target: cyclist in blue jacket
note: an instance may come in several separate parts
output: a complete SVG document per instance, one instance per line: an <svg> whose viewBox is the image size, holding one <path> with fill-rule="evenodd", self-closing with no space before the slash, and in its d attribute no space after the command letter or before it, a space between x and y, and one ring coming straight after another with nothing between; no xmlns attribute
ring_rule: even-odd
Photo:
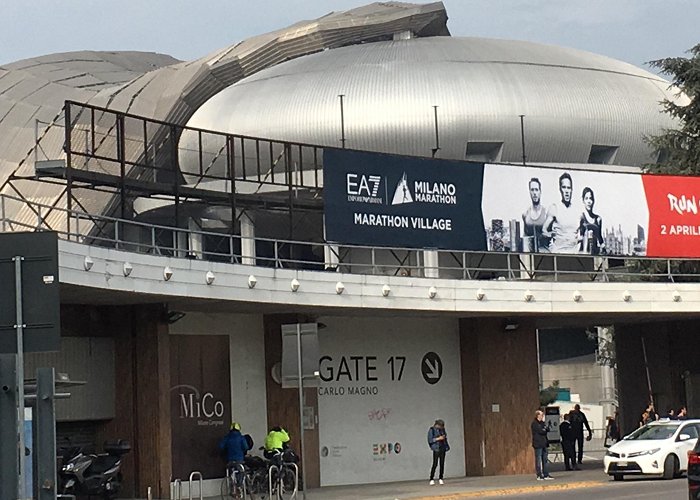
<svg viewBox="0 0 700 500"><path fill-rule="evenodd" d="M249 449L248 441L246 439L240 432L241 428L237 422L232 422L230 430L219 442L219 448L224 453L227 463L243 463L246 454Z"/></svg>

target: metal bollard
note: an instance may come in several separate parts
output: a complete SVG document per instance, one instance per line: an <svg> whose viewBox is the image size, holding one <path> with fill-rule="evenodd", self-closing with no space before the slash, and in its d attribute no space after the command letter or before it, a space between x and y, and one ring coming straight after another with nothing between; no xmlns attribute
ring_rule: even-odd
<svg viewBox="0 0 700 500"><path fill-rule="evenodd" d="M147 500L153 500L152 493L152 488L149 486L147 489Z"/></svg>
<svg viewBox="0 0 700 500"><path fill-rule="evenodd" d="M273 497L273 493L277 493L276 490L273 492L273 469L278 472L275 476L275 480L278 480L279 470L279 468L275 465L271 465L268 470L268 476L269 498L272 499Z"/></svg>
<svg viewBox="0 0 700 500"><path fill-rule="evenodd" d="M180 478L174 480L172 485L171 486L171 500L182 500L182 482Z"/></svg>
<svg viewBox="0 0 700 500"><path fill-rule="evenodd" d="M198 477L199 489L199 500L203 500L203 479L202 474L198 471L193 471L190 475L188 480L189 488L189 500L193 500L192 493L192 482L195 477Z"/></svg>

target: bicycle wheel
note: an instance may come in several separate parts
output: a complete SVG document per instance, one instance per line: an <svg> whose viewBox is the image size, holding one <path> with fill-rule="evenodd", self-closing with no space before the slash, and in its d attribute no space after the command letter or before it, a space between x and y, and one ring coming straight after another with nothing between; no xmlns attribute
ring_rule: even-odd
<svg viewBox="0 0 700 500"><path fill-rule="evenodd" d="M230 477L227 477L222 480L220 491L221 495L221 500L229 500L231 497L231 490Z"/></svg>
<svg viewBox="0 0 700 500"><path fill-rule="evenodd" d="M269 496L268 488L267 475L264 471L258 471L247 477L247 490L250 500L268 500Z"/></svg>
<svg viewBox="0 0 700 500"><path fill-rule="evenodd" d="M244 487L236 481L236 475L233 475L226 478L222 481L221 490L221 496L222 500L245 500L246 497Z"/></svg>
<svg viewBox="0 0 700 500"><path fill-rule="evenodd" d="M297 479L295 471L291 468L284 467L280 472L280 476L278 482L278 498L281 500L289 500L294 497L294 496L297 491Z"/></svg>

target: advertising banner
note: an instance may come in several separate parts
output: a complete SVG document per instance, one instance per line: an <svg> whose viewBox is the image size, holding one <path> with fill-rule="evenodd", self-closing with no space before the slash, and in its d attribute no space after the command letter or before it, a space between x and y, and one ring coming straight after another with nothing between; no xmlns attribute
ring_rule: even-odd
<svg viewBox="0 0 700 500"><path fill-rule="evenodd" d="M223 477L225 463L218 449L219 440L227 433L231 422L229 348L229 337L224 335L171 335L170 340L170 375L171 379L170 400L172 436L172 471L175 478L188 478L191 471L200 471L205 479Z"/></svg>
<svg viewBox="0 0 700 500"><path fill-rule="evenodd" d="M676 176L644 175L643 180L644 187L649 208L649 239L647 255L665 257L689 257L696 258L700 257L700 216L698 212L700 201L700 177Z"/></svg>
<svg viewBox="0 0 700 500"><path fill-rule="evenodd" d="M642 175L552 168L487 164L484 172L482 210L486 224L487 246L489 251L499 251L602 255L646 255L649 214Z"/></svg>
<svg viewBox="0 0 700 500"><path fill-rule="evenodd" d="M449 161L326 148L324 152L324 191L326 238L329 243L500 252L699 258L700 254L700 177L637 174L591 170Z"/></svg>
<svg viewBox="0 0 700 500"><path fill-rule="evenodd" d="M363 245L455 249L485 250L485 239L481 208L481 193L483 164L419 158L326 148L324 152L324 195L327 241Z"/></svg>
<svg viewBox="0 0 700 500"><path fill-rule="evenodd" d="M428 430L436 419L444 419L451 449L446 458L446 477L462 477L465 472L458 323L454 320L420 319L323 317L323 321L327 326L320 335L320 356L318 396L321 486L412 480L425 477L431 466L432 454L427 441Z"/></svg>

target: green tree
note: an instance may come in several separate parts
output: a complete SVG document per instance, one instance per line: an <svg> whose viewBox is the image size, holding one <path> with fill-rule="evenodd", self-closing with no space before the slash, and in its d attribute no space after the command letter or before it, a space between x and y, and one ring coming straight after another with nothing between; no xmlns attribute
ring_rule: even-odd
<svg viewBox="0 0 700 500"><path fill-rule="evenodd" d="M649 62L652 67L658 69L661 73L669 78L680 94L687 96L689 102L682 98L677 102L668 99L662 100L663 112L678 120L679 124L678 128L664 130L662 134L648 137L647 141L660 155L660 162L652 165L647 165L647 171L654 173L666 173L678 175L700 175L700 43L688 51L689 57L675 57L665 58Z"/></svg>
<svg viewBox="0 0 700 500"><path fill-rule="evenodd" d="M679 121L677 128L664 130L661 134L644 138L659 156L659 162L646 165L645 170L651 173L682 175L700 175L700 43L688 51L689 57L670 57L649 62L648 64L670 79L677 92L678 101L664 99L661 103L662 111ZM700 263L693 261L672 261L668 267L666 263L661 261L642 261L636 260L629 263L630 268L642 274L641 279L652 281L665 281L669 279L676 281L695 282L700 279Z"/></svg>
<svg viewBox="0 0 700 500"><path fill-rule="evenodd" d="M559 380L554 380L549 386L541 390L540 391L540 406L545 407L549 405L554 402L557 398L559 391Z"/></svg>

